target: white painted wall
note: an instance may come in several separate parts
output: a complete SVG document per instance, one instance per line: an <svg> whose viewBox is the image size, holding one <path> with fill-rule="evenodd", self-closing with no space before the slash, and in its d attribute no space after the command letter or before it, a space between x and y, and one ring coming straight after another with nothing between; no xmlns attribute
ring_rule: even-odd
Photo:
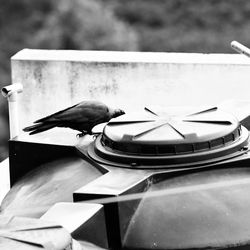
<svg viewBox="0 0 250 250"><path fill-rule="evenodd" d="M12 74L12 83L21 82L24 86L24 90L19 99L20 103L19 111L21 128L29 124L36 119L81 101L89 99L98 99L112 106L120 107L130 111L153 105L172 106L215 105L225 100L232 99L250 100L250 59L241 54L203 54L179 53L120 52L88 51L36 50L24 49L11 58Z"/></svg>

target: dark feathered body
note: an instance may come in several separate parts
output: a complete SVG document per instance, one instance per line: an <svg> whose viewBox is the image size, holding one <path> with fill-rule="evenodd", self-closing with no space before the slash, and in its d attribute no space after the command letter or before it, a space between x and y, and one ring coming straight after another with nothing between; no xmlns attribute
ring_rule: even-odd
<svg viewBox="0 0 250 250"><path fill-rule="evenodd" d="M23 130L31 134L35 134L56 127L67 127L85 133L91 134L92 128L98 124L102 123L107 122L111 119L119 116L125 113L125 112L119 109L112 109L108 107L104 104L100 102L94 101L84 101L82 102L70 107L50 115L40 119L34 122L35 124L31 126L24 128Z"/></svg>

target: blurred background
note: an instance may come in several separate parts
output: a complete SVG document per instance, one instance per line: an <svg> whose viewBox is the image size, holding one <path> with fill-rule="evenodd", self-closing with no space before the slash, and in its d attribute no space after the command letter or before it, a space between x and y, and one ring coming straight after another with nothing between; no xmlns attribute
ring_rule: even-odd
<svg viewBox="0 0 250 250"><path fill-rule="evenodd" d="M246 0L118 0L34 0L0 0L0 81L1 87L11 83L10 57L23 48L52 49L98 50L145 51L172 52L230 53L234 53L230 47L230 41L236 40L250 47L250 1ZM0 96L0 161L8 156L7 146L9 137L7 100Z"/></svg>

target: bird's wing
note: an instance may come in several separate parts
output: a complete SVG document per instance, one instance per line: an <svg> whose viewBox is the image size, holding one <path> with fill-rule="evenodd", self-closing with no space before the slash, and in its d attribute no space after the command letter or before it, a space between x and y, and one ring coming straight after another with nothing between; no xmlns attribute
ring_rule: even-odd
<svg viewBox="0 0 250 250"><path fill-rule="evenodd" d="M77 104L66 109L60 111L49 116L43 118L36 121L36 123L41 122L51 123L58 122L75 122L79 123L90 122L94 122L105 114L108 110L106 106L100 103L96 103L92 102L88 103L89 102L82 102L78 104Z"/></svg>
<svg viewBox="0 0 250 250"><path fill-rule="evenodd" d="M52 120L54 121L55 117L60 116L60 114L61 114L68 111L69 110L74 109L74 107L75 107L80 104L76 104L72 106L65 109L59 111L48 116L42 118L35 121L33 122L35 123L39 123L48 122Z"/></svg>

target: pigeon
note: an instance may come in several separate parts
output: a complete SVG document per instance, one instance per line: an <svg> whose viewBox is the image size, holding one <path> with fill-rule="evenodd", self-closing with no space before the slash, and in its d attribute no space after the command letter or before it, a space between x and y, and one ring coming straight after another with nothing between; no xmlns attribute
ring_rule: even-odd
<svg viewBox="0 0 250 250"><path fill-rule="evenodd" d="M67 108L35 121L35 124L24 128L23 131L27 132L31 135L35 134L51 129L55 127L64 127L73 129L81 132L78 136L82 136L87 134L92 135L92 128L98 124L107 122L111 119L125 114L124 110L118 109L114 109L110 108L103 103L98 101L82 101L82 102Z"/></svg>

